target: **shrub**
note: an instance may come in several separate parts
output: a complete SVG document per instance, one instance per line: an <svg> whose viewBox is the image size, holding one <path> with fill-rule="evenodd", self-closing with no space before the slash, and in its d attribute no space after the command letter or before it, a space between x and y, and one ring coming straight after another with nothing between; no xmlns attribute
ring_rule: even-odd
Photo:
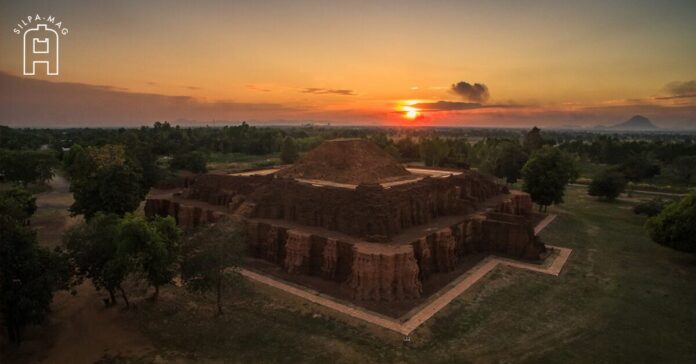
<svg viewBox="0 0 696 364"><path fill-rule="evenodd" d="M658 198L654 199L640 203L633 208L634 214L645 215L651 217L658 215L664 208L666 204L666 202Z"/></svg>
<svg viewBox="0 0 696 364"><path fill-rule="evenodd" d="M646 227L652 239L659 244L664 245L676 250L686 252L696 252L696 192L695 190L678 201L672 203L667 206L657 215L648 219L646 223Z"/></svg>
<svg viewBox="0 0 696 364"><path fill-rule="evenodd" d="M621 173L614 171L604 171L595 176L589 186L588 193L591 196L595 196L608 201L611 201L617 198L624 190L626 185L626 181L624 177Z"/></svg>

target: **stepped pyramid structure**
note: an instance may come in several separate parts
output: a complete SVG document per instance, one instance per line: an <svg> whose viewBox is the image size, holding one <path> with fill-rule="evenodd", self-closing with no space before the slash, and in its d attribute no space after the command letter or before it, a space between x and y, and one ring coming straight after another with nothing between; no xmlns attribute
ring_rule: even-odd
<svg viewBox="0 0 696 364"><path fill-rule="evenodd" d="M288 274L309 276L342 287L354 300L399 301L420 298L424 283L434 275L453 271L467 255L481 252L531 260L539 260L547 249L534 235L532 202L528 194L516 191L511 192L490 178L475 171L405 168L377 146L366 140L344 139L325 142L291 166L233 174L207 174L198 176L185 189L153 191L147 199L145 210L148 215L172 215L180 226L189 227L217 221L227 216L233 216L246 224L249 235L249 254L256 259L272 263Z"/></svg>
<svg viewBox="0 0 696 364"><path fill-rule="evenodd" d="M413 174L401 165L393 158L373 143L366 140L356 139L339 139L324 143L311 151L304 157L291 166L277 172L278 176L306 179L312 179L351 184L370 183L377 183L392 180L413 178Z"/></svg>

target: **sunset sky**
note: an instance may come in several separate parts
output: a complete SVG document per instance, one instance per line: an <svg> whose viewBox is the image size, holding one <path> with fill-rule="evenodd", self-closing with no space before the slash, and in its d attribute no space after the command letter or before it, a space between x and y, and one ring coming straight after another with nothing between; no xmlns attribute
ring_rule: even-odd
<svg viewBox="0 0 696 364"><path fill-rule="evenodd" d="M660 126L674 128L696 128L696 1L475 1L14 1L0 0L0 124L17 126L140 125L159 120L192 123L253 121L257 123L322 122L369 125L547 126L615 124L638 113L647 116ZM60 74L56 76L22 76L22 36L12 31L23 18L37 15L52 16L70 31L60 38Z"/></svg>

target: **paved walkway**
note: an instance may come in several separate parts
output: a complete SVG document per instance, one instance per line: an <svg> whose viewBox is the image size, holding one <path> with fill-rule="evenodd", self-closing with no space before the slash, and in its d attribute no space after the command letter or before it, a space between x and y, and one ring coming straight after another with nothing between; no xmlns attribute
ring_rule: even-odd
<svg viewBox="0 0 696 364"><path fill-rule="evenodd" d="M538 223L534 230L534 234L537 235L550 224L550 223L554 221L557 216L558 215L552 214L547 215L542 221Z"/></svg>
<svg viewBox="0 0 696 364"><path fill-rule="evenodd" d="M665 192L645 190L632 190L629 192L638 194L651 195L671 197L681 197L686 195L688 193ZM569 186L584 188L586 189L589 188L589 184L570 183ZM626 194L629 191L625 191Z"/></svg>
<svg viewBox="0 0 696 364"><path fill-rule="evenodd" d="M258 282L278 289L349 316L387 329L404 335L408 335L438 312L500 264L516 268L530 270L536 272L558 276L569 257L572 251L571 249L547 245L547 247L559 251L553 257L553 261L547 265L533 264L495 256L489 256L454 281L454 286L449 285L435 295L433 299L425 304L404 322L384 316L366 309L360 308L338 301L320 293L297 287L277 279L266 276L246 269L241 269L240 273L246 277ZM550 215L535 227L535 233L539 232L555 219L556 215Z"/></svg>

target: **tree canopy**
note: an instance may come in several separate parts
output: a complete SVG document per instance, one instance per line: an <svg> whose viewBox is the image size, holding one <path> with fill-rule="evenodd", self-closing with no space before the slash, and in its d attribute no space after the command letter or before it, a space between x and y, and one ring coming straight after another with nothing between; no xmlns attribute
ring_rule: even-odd
<svg viewBox="0 0 696 364"><path fill-rule="evenodd" d="M681 199L668 205L656 216L649 218L646 223L647 229L652 239L658 243L679 251L694 253L696 252L696 191L692 191Z"/></svg>
<svg viewBox="0 0 696 364"><path fill-rule="evenodd" d="M0 172L7 181L20 183L25 186L31 183L44 183L53 177L53 169L58 163L52 151L18 150L6 150L0 149Z"/></svg>
<svg viewBox="0 0 696 364"><path fill-rule="evenodd" d="M507 183L515 183L521 176L521 171L528 158L528 156L523 147L517 141L506 141L496 146L492 162L493 166L493 174L497 177L505 179Z"/></svg>
<svg viewBox="0 0 696 364"><path fill-rule="evenodd" d="M526 149L528 153L532 153L540 149L544 144L544 140L541 134L541 129L535 126L525 135L523 143L524 148Z"/></svg>
<svg viewBox="0 0 696 364"><path fill-rule="evenodd" d="M289 164L295 162L299 157L299 153L296 145L292 137L286 136L283 143L280 154L281 161L285 164Z"/></svg>
<svg viewBox="0 0 696 364"><path fill-rule="evenodd" d="M206 156L202 152L194 151L184 151L179 153L175 154L170 163L171 169L178 169L187 170L196 173L203 173L207 172L207 167Z"/></svg>
<svg viewBox="0 0 696 364"><path fill-rule="evenodd" d="M626 181L624 177L620 172L612 170L605 170L596 175L592 180L587 191L589 195L599 197L609 201L616 199L624 190L626 186Z"/></svg>
<svg viewBox="0 0 696 364"><path fill-rule="evenodd" d="M65 248L76 266L77 274L91 279L94 286L98 290L103 288L107 290L110 296L110 303L115 305L116 301L115 291L119 289L126 304L129 305L128 299L122 284L127 275L134 270L134 260L129 249L119 238L119 217L114 214L97 213L91 220L73 227L66 232L63 238Z"/></svg>
<svg viewBox="0 0 696 364"><path fill-rule="evenodd" d="M51 252L39 246L34 232L25 222L33 213L36 208L33 197L23 190L11 189L13 190L0 192L0 312L2 316L2 323L6 327L10 341L21 342L23 328L28 325L42 323L49 311L54 291L68 287L71 270L66 259L58 252Z"/></svg>
<svg viewBox="0 0 696 364"><path fill-rule="evenodd" d="M139 215L133 214L128 214L119 222L118 233L119 244L122 244L123 250L133 257L137 270L142 271L148 282L156 289L152 299L157 300L160 286L170 283L175 276L179 267L181 230L177 227L173 218L156 216L150 221Z"/></svg>
<svg viewBox="0 0 696 364"><path fill-rule="evenodd" d="M562 203L566 185L577 177L576 163L573 157L557 148L548 146L544 146L532 155L522 169L522 175L524 180L523 187L524 191L530 193L532 200L541 206L546 207L549 205Z"/></svg>
<svg viewBox="0 0 696 364"><path fill-rule="evenodd" d="M71 179L71 191L75 200L69 210L74 214L84 214L88 220L98 212L113 213L121 216L136 209L147 192L143 187L142 180L142 171L137 164L126 152L124 147L120 145L106 145L101 147L89 147L81 151L77 150L71 157L71 163L67 166Z"/></svg>
<svg viewBox="0 0 696 364"><path fill-rule="evenodd" d="M182 279L186 287L191 291L201 293L215 292L217 305L217 313L222 315L222 293L238 280L238 273L234 270L241 264L245 248L246 234L242 224L226 221L222 221L202 229L188 238L183 247Z"/></svg>

